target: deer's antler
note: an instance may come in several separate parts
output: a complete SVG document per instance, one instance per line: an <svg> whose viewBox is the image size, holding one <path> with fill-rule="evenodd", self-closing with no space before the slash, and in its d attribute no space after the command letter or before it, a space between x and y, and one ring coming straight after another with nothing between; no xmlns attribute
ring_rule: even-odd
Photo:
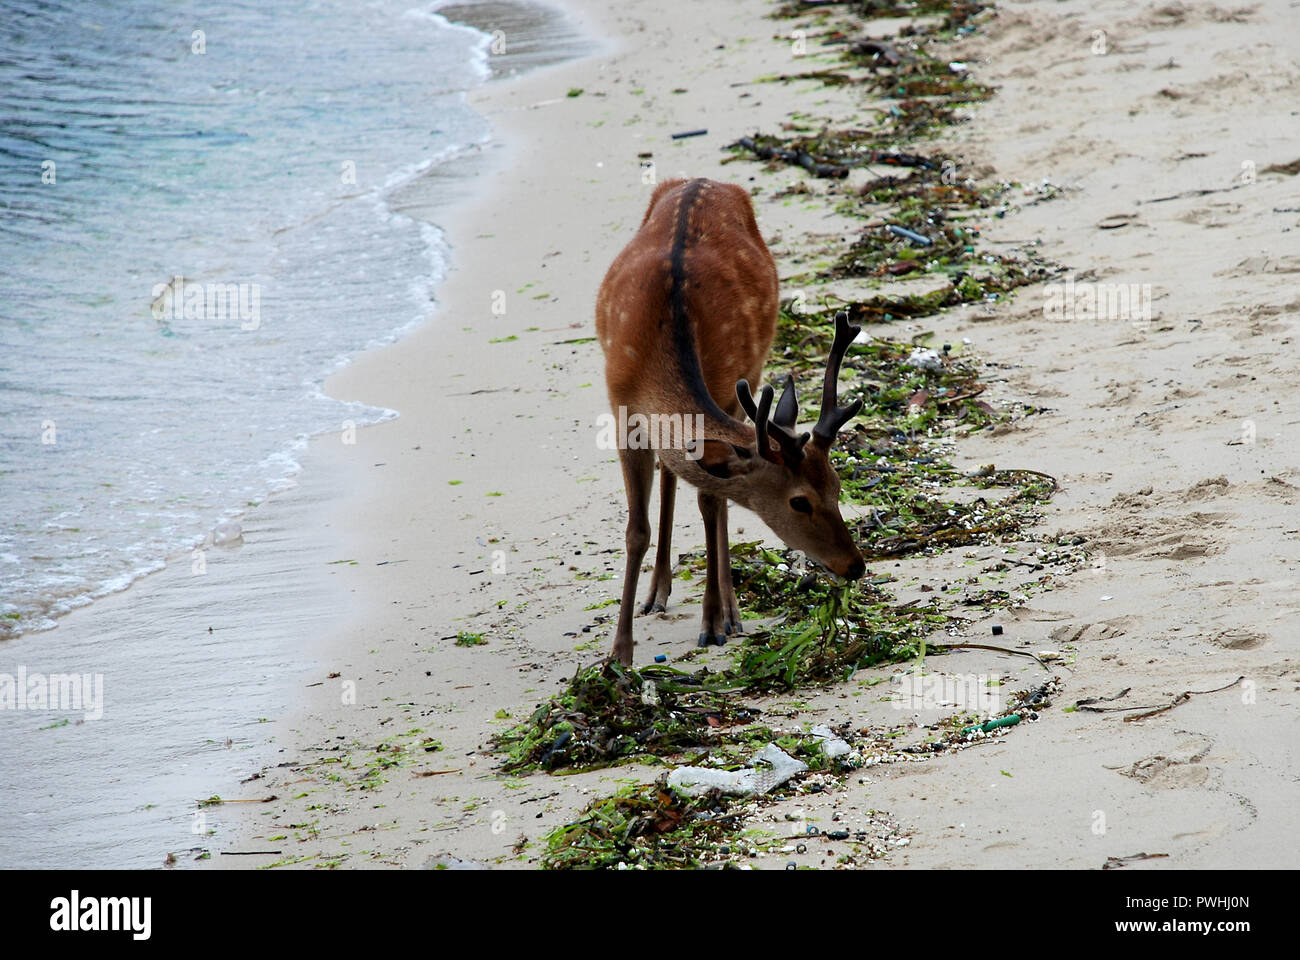
<svg viewBox="0 0 1300 960"><path fill-rule="evenodd" d="M792 432L797 425L798 411L798 401L792 375L787 375L782 394L772 419L774 423Z"/></svg>
<svg viewBox="0 0 1300 960"><path fill-rule="evenodd" d="M763 458L773 462L781 462L793 469L802 457L802 448L809 438L807 433L797 437L784 424L794 403L792 382L788 379L775 419L769 420L769 414L774 396L774 389L769 385L765 385L760 392L760 399L756 405L747 379L737 381L736 390L737 396L746 413L755 424L757 450ZM776 440L781 450L781 458L773 454L768 443L769 435ZM793 426L793 417L788 422Z"/></svg>
<svg viewBox="0 0 1300 960"><path fill-rule="evenodd" d="M836 325L834 339L826 367L822 405L818 421L813 430L813 436L824 446L829 447L839 430L862 409L863 402L860 398L845 407L838 406L837 385L840 368L846 352L862 328L849 324L847 311L840 311L836 316Z"/></svg>

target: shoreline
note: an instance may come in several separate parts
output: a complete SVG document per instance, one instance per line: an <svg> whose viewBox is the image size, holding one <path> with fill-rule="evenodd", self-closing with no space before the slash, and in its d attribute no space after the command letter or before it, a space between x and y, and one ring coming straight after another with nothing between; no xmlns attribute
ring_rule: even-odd
<svg viewBox="0 0 1300 960"><path fill-rule="evenodd" d="M961 464L1007 463L1049 471L1063 480L1039 529L1085 532L1104 562L998 614L1015 643L1068 650L1062 700L1027 730L935 762L877 767L834 792L800 797L801 814L817 822L887 810L912 839L876 867L1098 867L1143 851L1169 856L1128 868L1297 865L1277 841L1299 825L1285 771L1295 769L1296 639L1286 630L1298 561L1282 508L1295 504L1300 473L1286 451L1300 414L1292 396L1258 397L1254 375L1290 383L1285 357L1299 309L1286 281L1298 266L1278 235L1295 183L1261 173L1256 191L1194 197L1193 190L1230 188L1240 169L1235 144L1251 144L1257 169L1287 162L1283 117L1220 116L1232 96L1282 89L1296 42L1268 29L1276 3L1242 19L1217 19L1210 5L1189 5L1182 14L1032 2L1011 6L951 49L1001 89L937 142L1006 180L1061 183L1058 197L985 226L989 243L1030 242L1086 279L1154 285L1157 307L1150 326L1045 319L1036 286L1008 302L870 328L881 337L927 330L972 347L1001 379L989 397L1000 406L1030 401L1043 414L963 439ZM606 411L590 306L600 274L640 219L648 193L636 154L652 150L660 180L684 171L765 187L755 210L785 278L805 236L847 229L820 193L805 206L774 202L771 187L801 178L747 161L718 166L720 144L779 124L795 109L851 119L859 103L844 89L754 83L773 72L774 36L791 24L767 19L768 2L672 4L653 22L592 0L576 4L576 21L619 46L474 92L470 103L492 120L498 141L475 175L491 182L444 218L454 257L433 321L330 378L330 395L400 410L403 416L360 432L355 447L316 443L314 478L331 491L326 542L349 563L331 571L333 603L352 612L317 647L303 704L258 732L287 758L240 788L238 808L214 808L213 860L223 868L458 865L530 866L540 837L628 779L650 782L663 768L635 764L563 777L498 775L480 747L608 646L608 600L621 572L623 497L616 462L592 443L594 417ZM1061 708L1128 687L1141 703L1161 703L1185 690L1209 690L1242 674L1255 695L1202 697L1145 723ZM802 721L897 722L896 706L861 688L799 691ZM684 587L663 619L637 619L638 659L692 649L697 614ZM1013 658L972 650L949 655L953 670L1025 676ZM907 588L937 578L961 556L906 560ZM674 543L683 551L702 542L697 518L679 509ZM1110 32L1114 59L1080 56L1094 27ZM1078 120L1041 110L1042 97L1073 97ZM1255 63L1249 79L1223 80L1223 63ZM771 537L737 508L732 530ZM670 143L669 133L704 126L710 136ZM277 855L220 858L232 844ZM1232 444L1246 419L1257 427L1251 443ZM835 857L817 850L804 865L836 867ZM483 635L486 645L456 645L459 635ZM1124 150L1125 137L1142 137L1146 151ZM964 633L976 641L988 632L980 620ZM1042 56L1062 69L1040 78Z"/></svg>
<svg viewBox="0 0 1300 960"><path fill-rule="evenodd" d="M319 661L311 638L347 615L348 597L334 586L342 559L329 530L338 497L331 477L313 465L319 449L343 440L344 432L334 430L288 441L273 457L295 460L296 469L255 504L222 515L242 525L242 539L222 547L205 541L202 577L196 576L189 545L170 552L151 570L60 615L49 629L29 631L4 641L7 654L24 670L90 672L106 689L108 722L84 722L80 714L14 712L6 739L12 749L44 750L44 775L12 788L6 806L11 816L0 840L0 864L62 868L78 862L100 868L185 866L204 853L210 833L224 821L222 808L197 805L276 756L264 733ZM474 176L482 144L468 143L447 155L437 155L380 188L391 213L440 230L430 220L450 202L447 195ZM525 30L532 21L562 42L559 50L496 58L526 72L582 40L560 31L565 15L559 7L507 2L491 6L514 12L513 24ZM429 316L379 337L359 356L399 345L412 330L431 324ZM496 73L485 63L473 89L495 82ZM134 746L149 745L147 758L123 752L125 736ZM398 414L390 409L371 408L384 424ZM336 366L319 385L321 392L340 368ZM82 823L97 824L93 834L76 829ZM233 711L220 707L233 699L239 705Z"/></svg>

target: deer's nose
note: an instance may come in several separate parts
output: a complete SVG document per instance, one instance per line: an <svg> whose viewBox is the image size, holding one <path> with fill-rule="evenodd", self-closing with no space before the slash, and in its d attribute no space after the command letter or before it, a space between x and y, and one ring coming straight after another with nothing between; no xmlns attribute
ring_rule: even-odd
<svg viewBox="0 0 1300 960"><path fill-rule="evenodd" d="M865 574L866 566L864 559L858 558L853 561L848 567L844 575L847 580L858 580Z"/></svg>

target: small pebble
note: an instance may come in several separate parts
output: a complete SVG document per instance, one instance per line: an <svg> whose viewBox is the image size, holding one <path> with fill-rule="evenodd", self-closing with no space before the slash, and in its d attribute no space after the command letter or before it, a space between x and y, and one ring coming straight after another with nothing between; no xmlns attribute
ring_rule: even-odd
<svg viewBox="0 0 1300 960"><path fill-rule="evenodd" d="M992 635L998 636L1003 634L1003 625L992 625Z"/></svg>

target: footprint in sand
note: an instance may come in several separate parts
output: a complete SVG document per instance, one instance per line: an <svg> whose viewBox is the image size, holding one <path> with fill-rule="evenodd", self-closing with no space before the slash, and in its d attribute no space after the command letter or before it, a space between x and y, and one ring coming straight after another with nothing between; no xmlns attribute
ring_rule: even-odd
<svg viewBox="0 0 1300 960"><path fill-rule="evenodd" d="M1210 769L1199 762L1207 756L1212 743L1204 737L1194 736L1185 739L1166 755L1154 755L1137 761L1129 768L1119 770L1123 774L1154 788L1173 789L1201 786L1209 780Z"/></svg>
<svg viewBox="0 0 1300 960"><path fill-rule="evenodd" d="M1246 650L1258 648L1266 644L1268 639L1266 636L1252 631L1241 629L1232 629L1218 632L1209 638L1210 642L1222 648L1233 650Z"/></svg>

